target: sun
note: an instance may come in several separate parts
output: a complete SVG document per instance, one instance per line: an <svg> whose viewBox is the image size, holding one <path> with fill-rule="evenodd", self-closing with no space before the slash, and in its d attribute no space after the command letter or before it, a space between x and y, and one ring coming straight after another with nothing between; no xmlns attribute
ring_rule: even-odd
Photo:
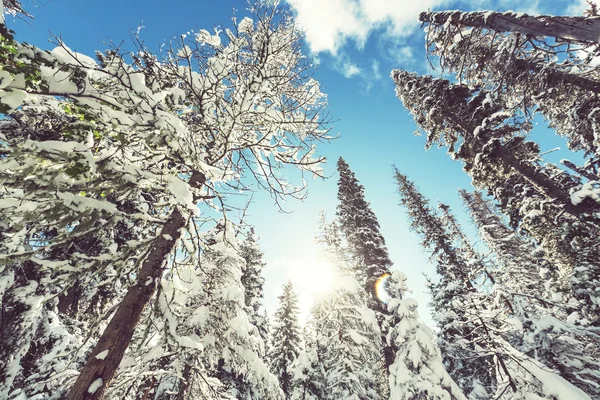
<svg viewBox="0 0 600 400"><path fill-rule="evenodd" d="M311 296L316 296L324 294L331 289L335 282L336 272L335 274L335 264L326 258L316 253L310 253L293 264L295 264L290 270L290 278L298 290Z"/></svg>
<svg viewBox="0 0 600 400"><path fill-rule="evenodd" d="M304 319L310 314L310 310L318 299L328 294L335 287L338 277L337 268L333 262L317 252L309 252L301 258L297 258L288 264L288 275L298 296L301 318Z"/></svg>

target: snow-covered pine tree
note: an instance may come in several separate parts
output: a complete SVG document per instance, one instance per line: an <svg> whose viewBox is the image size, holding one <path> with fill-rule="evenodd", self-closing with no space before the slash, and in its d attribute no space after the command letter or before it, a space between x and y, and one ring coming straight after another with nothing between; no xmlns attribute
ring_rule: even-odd
<svg viewBox="0 0 600 400"><path fill-rule="evenodd" d="M293 377L293 391L291 397L292 400L322 400L325 396L326 383L325 380L325 372L321 360L321 354L323 349L319 344L319 337L318 333L314 328L314 314L311 314L303 329L303 348L300 353L293 366L294 370Z"/></svg>
<svg viewBox="0 0 600 400"><path fill-rule="evenodd" d="M453 243L452 237L448 234L441 219L429 205L427 200L407 177L396 170L395 177L400 197L400 204L406 208L411 228L421 236L421 246L431 252L431 260L435 263L440 279L438 283L431 285L433 316L439 328L438 341L442 354L445 368L467 396L476 399L487 399L494 391L497 384L493 355L485 349L486 339L483 334L480 324L472 314L471 304L480 301L471 280L469 265L464 263Z"/></svg>
<svg viewBox="0 0 600 400"><path fill-rule="evenodd" d="M474 89L447 81L397 70L392 72L398 96L413 115L419 127L427 136L427 149L436 143L447 146L450 156L464 162L464 169L472 178L475 186L486 189L497 198L503 212L509 216L512 224L525 231L546 250L545 254L560 268L564 276L569 276L574 294L584 303L579 317L581 324L600 325L599 301L600 291L600 244L590 239L600 234L600 222L595 212L600 206L595 200L597 193L593 182L582 183L581 179L571 175L551 164L539 165L539 148L536 143L525 140L524 134L530 127L529 123L512 118L513 114L506 108L502 99L496 99L483 89Z"/></svg>
<svg viewBox="0 0 600 400"><path fill-rule="evenodd" d="M273 323L271 327L271 338L268 357L271 370L277 377L281 388L285 394L286 399L291 398L293 391L293 382L294 370L293 366L301 351L301 330L299 324L299 312L297 295L290 280L283 287L283 291L279 298L279 306L273 317Z"/></svg>
<svg viewBox="0 0 600 400"><path fill-rule="evenodd" d="M580 16L555 16L547 15L531 16L525 13L484 11L474 12L448 11L441 11L437 12L422 12L419 21L424 22L440 24L448 23L462 25L468 27L474 27L483 28L500 32L513 32L525 35L531 35L535 38L544 37L553 37L565 42L576 43L597 43L598 33L600 29L600 21L592 17Z"/></svg>
<svg viewBox="0 0 600 400"><path fill-rule="evenodd" d="M531 16L522 13L478 12L423 12L419 18L426 24L429 54L437 56L444 70L456 73L461 82L484 87L497 96L503 97L512 110L527 119L532 119L537 111L542 113L556 129L557 133L566 137L571 149L584 149L597 160L600 153L600 142L594 133L600 125L600 115L593 111L599 104L597 96L600 91L600 75L593 60L597 53L597 39L591 39L590 32L600 26L595 17L579 17Z"/></svg>
<svg viewBox="0 0 600 400"><path fill-rule="evenodd" d="M115 280L116 270L109 266L91 277L88 281L64 280L64 275L58 275L46 260L53 260L55 267L69 268L75 258L81 257L82 250L90 257L99 257L106 248L117 249L131 240L140 240L144 236L146 223L142 222L133 227L121 221L113 225L109 224L77 237L66 245L57 245L48 250L35 252L36 257L25 261L17 268L8 263L4 268L4 281L0 288L1 304L3 310L0 322L2 340L0 344L0 397L10 398L24 394L31 397L50 392L58 393L71 383L76 370L73 366L83 362L93 340L97 340L103 321L122 297L124 285L129 283L127 277L119 276ZM26 240L31 243L45 243L58 233L54 229ZM121 210L127 210L127 203L119 203ZM130 249L130 257L139 254L137 250ZM36 246L25 245L31 252Z"/></svg>
<svg viewBox="0 0 600 400"><path fill-rule="evenodd" d="M365 391L364 382L371 381L368 386L381 399L389 397L388 373L382 356L382 346L380 329L372 310L367 307L368 296L365 292L364 285L359 284L355 277L357 259L352 255L343 239L343 236L336 220L328 222L323 211L320 212L318 233L315 239L319 247L319 256L330 263L336 274L342 280L332 287L330 295L320 299L313 308L308 332L313 334L305 337L306 349L315 351L319 359L323 360L328 358L327 354L348 353L345 347L349 344L347 335L338 336L337 343L323 332L333 332L333 328L326 326L324 319L334 316L340 326L352 326L357 333L364 337L373 337L373 341L365 341L355 343L358 353L348 354L350 365L354 365L352 373L357 376L357 384L362 386L357 387L354 392ZM361 361L356 359L370 355L379 354L373 361L365 360L370 366L369 372L357 367ZM327 346L319 348L318 343L332 343ZM323 384L329 388L327 393L332 391L329 385ZM328 310L327 307L333 307L336 311ZM321 368L330 369L321 364ZM321 315L320 311L324 311L325 315ZM341 319L349 319L346 321L338 321ZM331 381L331 377L327 374L327 378ZM315 344L312 348L309 343Z"/></svg>
<svg viewBox="0 0 600 400"><path fill-rule="evenodd" d="M387 306L390 311L396 318L392 319L395 323L390 329L388 340L396 345L396 358L390 369L390 400L413 400L422 399L440 400L445 399L466 400L465 396L445 368L440 351L434 340L434 336L430 329L420 321L417 310L418 306L417 302L413 299L406 297L408 291L405 275L399 271L394 271L388 279L388 290L390 299Z"/></svg>
<svg viewBox="0 0 600 400"><path fill-rule="evenodd" d="M543 398L566 400L570 398L591 399L587 394L561 377L557 370L550 370L543 364L522 352L506 340L503 335L512 324L506 315L506 305L494 303L489 292L478 290L473 282L477 272L470 269L477 264L478 259L473 261L465 258L466 252L460 251L453 246L452 234L447 231L442 220L430 207L427 201L408 178L396 171L396 177L402 204L407 207L411 228L423 238L423 246L430 251L441 279L434 287L433 303L440 330L441 347L443 352L451 349L452 359L445 358L449 355L444 353L447 370L472 398L520 399Z"/></svg>
<svg viewBox="0 0 600 400"><path fill-rule="evenodd" d="M245 291L245 299L246 309L250 322L257 327L261 337L265 343L268 341L268 321L266 311L263 305L264 294L263 292L264 278L262 275L262 270L266 264L263 260L263 253L259 246L258 241L253 227L251 227L248 232L245 240L240 243L240 256L246 261L242 271L241 281Z"/></svg>
<svg viewBox="0 0 600 400"><path fill-rule="evenodd" d="M320 367L324 372L322 396L323 400L347 399L352 400L373 400L382 398L378 385L380 376L384 371L377 367L381 361L380 331L374 312L365 306L364 288L349 274L338 278L330 293L317 301L311 312L311 318L308 325L313 336L307 344L305 355L313 358L316 356ZM312 371L317 372L321 369L313 367Z"/></svg>
<svg viewBox="0 0 600 400"><path fill-rule="evenodd" d="M509 228L488 199L484 199L480 192L471 193L461 190L460 194L469 210L473 220L488 248L492 250L498 267L494 271L494 291L496 295L496 301L505 302L509 309L508 317L517 319L513 325L514 329L506 332L505 336L510 343L521 351L560 373L563 378L577 386L594 398L600 396L600 387L592 382L600 382L599 344L597 335L569 318L580 306L568 290L560 285L565 281L558 277L559 270L546 260L542 250L529 240L513 229Z"/></svg>
<svg viewBox="0 0 600 400"><path fill-rule="evenodd" d="M491 288L495 283L495 279L493 271L494 265L486 254L482 254L480 251L476 250L470 239L465 233L448 205L438 201L438 209L441 213L440 219L449 237L452 241L452 245L461 255L465 259L469 260L470 266L469 272L475 285L479 288Z"/></svg>
<svg viewBox="0 0 600 400"><path fill-rule="evenodd" d="M348 244L348 251L353 257L351 264L354 275L359 283L363 285L367 298L367 306L375 312L381 329L385 369L388 370L394 361L395 356L393 348L386 340L387 331L383 323L388 314L384 304L376 293L376 284L379 279L390 273L389 269L392 265L383 237L380 232L378 221L364 195L364 188L359 182L345 161L340 156L337 165L339 175L338 188L338 197L337 216L340 228Z"/></svg>
<svg viewBox="0 0 600 400"><path fill-rule="evenodd" d="M26 260L18 266L8 266L14 268L15 274L2 274L0 280L0 398L10 399L23 394L33 397L41 392L49 374L64 371L68 354L82 344L78 335L77 324L71 324L60 318L56 309L57 301L50 302L49 306L44 306L44 297L55 294L39 283L42 278L50 279L49 274L42 272L34 262ZM74 328L71 332L66 327L70 325ZM49 368L49 364L56 369Z"/></svg>
<svg viewBox="0 0 600 400"><path fill-rule="evenodd" d="M326 136L327 129L319 115L325 104L317 82L310 77L310 67L299 45L302 36L288 13L260 2L252 8L255 19L243 18L230 29L212 34L204 30L176 41L160 61L147 48L125 55L115 49L99 55L99 61L73 51L61 42L50 53L3 35L1 48L2 70L0 145L0 255L3 294L26 284L44 296L41 305L60 315L55 299L69 296L69 289L79 286L92 296L109 288L106 313L113 314L107 326L99 321L110 318L104 314L88 326L102 334L97 342L94 331L76 333L87 341L63 360L48 353L42 356L43 369L58 380L42 389L62 395L70 389L70 399L96 399L103 395L123 357L146 305L154 298L169 258L177 254L194 258L195 228L186 233L187 220L200 217L197 202L209 203L216 195L227 203L220 186L234 181L243 186L241 163L251 169L278 199L290 193L298 194L298 188L279 182L280 175L257 173L290 164L321 174L318 160L309 160L316 142ZM39 281L13 284L25 260L52 278L45 281L42 273ZM119 223L144 229L144 239L133 237L119 245L112 237ZM99 252L79 245L76 240L96 235L102 242ZM52 251L60 247L75 250L68 259L57 257ZM59 363L81 373L67 376L53 367ZM277 147L261 148L263 140L276 140ZM11 332L18 334L30 328L24 326ZM221 208L220 204L207 204L212 208Z"/></svg>
<svg viewBox="0 0 600 400"><path fill-rule="evenodd" d="M294 365L293 384L293 391L290 398L293 400L323 400L325 397L324 393L325 387L325 373L317 349L319 348L316 340L312 341L308 338L308 334L305 329L304 339L305 347L300 353Z"/></svg>
<svg viewBox="0 0 600 400"><path fill-rule="evenodd" d="M130 365L122 370L108 394L110 398L128 398L135 399L146 396L163 400L180 400L192 398L256 400L261 399L280 399L282 395L276 377L270 373L263 360L264 344L257 328L250 322L244 298L245 289L241 281L245 262L237 246L234 229L230 223L222 222L206 235L204 247L198 265L175 263L163 280L155 307L149 314L133 347L140 350L128 352L126 362Z"/></svg>

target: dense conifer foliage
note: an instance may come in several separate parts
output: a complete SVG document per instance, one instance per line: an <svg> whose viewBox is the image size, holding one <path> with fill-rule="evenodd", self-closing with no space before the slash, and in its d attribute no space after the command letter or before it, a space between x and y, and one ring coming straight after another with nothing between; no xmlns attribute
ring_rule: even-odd
<svg viewBox="0 0 600 400"><path fill-rule="evenodd" d="M388 273L392 263L389 257L384 239L379 230L379 223L364 196L364 188L358 181L346 162L341 157L337 164L339 176L338 187L338 201L337 214L340 230L343 234L347 243L347 249L352 258L351 264L356 278L363 286L368 297L368 305L376 314L381 328L387 313L385 307L378 297L375 289L377 281ZM394 357L393 348L383 340L385 363L386 369L393 363ZM383 329L381 334L385 337L386 333Z"/></svg>
<svg viewBox="0 0 600 400"><path fill-rule="evenodd" d="M294 370L293 366L299 356L301 349L301 329L299 323L299 312L297 295L294 291L292 283L288 281L283 287L283 293L278 297L279 301L279 307L274 315L272 329L269 359L272 370L279 380L280 385L287 399L291 398L294 388L293 382Z"/></svg>

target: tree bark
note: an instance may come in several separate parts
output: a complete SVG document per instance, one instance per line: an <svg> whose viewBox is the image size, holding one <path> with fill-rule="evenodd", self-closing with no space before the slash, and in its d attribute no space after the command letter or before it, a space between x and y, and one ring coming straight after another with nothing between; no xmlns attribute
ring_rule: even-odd
<svg viewBox="0 0 600 400"><path fill-rule="evenodd" d="M150 300L155 291L158 279L162 276L165 267L167 255L173 250L176 241L180 236L180 229L185 226L187 218L177 209L174 210L160 232L160 236L156 241L148 256L143 262L136 284L131 286L101 337L89 356L87 361L75 383L67 395L67 400L94 400L102 398L114 375L132 338L135 329L145 307ZM89 387L95 382L102 385L93 393L89 393ZM95 356L108 349L108 354L103 359L99 359Z"/></svg>
<svg viewBox="0 0 600 400"><path fill-rule="evenodd" d="M186 364L182 372L182 376L181 376L179 388L175 400L185 400L186 394L189 387L192 374L192 368L191 364L192 360L186 358Z"/></svg>
<svg viewBox="0 0 600 400"><path fill-rule="evenodd" d="M419 17L420 22L444 25L448 20L452 23L470 27L486 28L500 32L517 32L528 35L553 37L559 39L572 42L591 43L600 43L600 17L546 16L548 15L532 16L522 13L504 12L476 12L445 11L441 12L422 12Z"/></svg>
<svg viewBox="0 0 600 400"><path fill-rule="evenodd" d="M545 68L531 61L523 59L514 59L514 66L517 71L530 71L536 74L543 74L546 82L548 86L556 86L560 87L563 84L567 84L585 90L600 94L600 82L583 77L583 76L558 70L554 66ZM506 70L509 74L514 73L514 71Z"/></svg>

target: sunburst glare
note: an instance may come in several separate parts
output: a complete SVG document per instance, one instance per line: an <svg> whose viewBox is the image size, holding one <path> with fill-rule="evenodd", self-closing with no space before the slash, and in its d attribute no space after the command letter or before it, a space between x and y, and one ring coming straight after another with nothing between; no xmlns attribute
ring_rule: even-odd
<svg viewBox="0 0 600 400"><path fill-rule="evenodd" d="M315 299L327 294L333 287L337 278L336 267L332 261L316 252L308 252L303 259L297 259L286 263L290 271L289 277L299 295L300 303L301 317L307 317Z"/></svg>
<svg viewBox="0 0 600 400"><path fill-rule="evenodd" d="M389 280L390 276L389 274L383 274L377 281L375 285L375 290L377 298L384 303L388 302L390 297L389 294L386 289L387 284Z"/></svg>

